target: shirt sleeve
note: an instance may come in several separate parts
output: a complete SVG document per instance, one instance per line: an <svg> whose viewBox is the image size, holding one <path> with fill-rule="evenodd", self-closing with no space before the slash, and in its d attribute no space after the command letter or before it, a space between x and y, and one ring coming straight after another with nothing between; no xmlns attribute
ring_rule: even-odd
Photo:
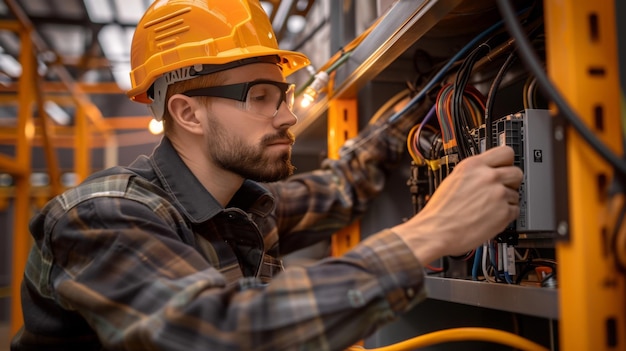
<svg viewBox="0 0 626 351"><path fill-rule="evenodd" d="M410 112L391 123L388 120L389 116L370 123L354 138L345 143L341 151L341 157L337 160L325 159L320 170L296 175L285 181L269 184L269 188L276 198L277 207L275 215L280 239L280 253L286 254L327 238L334 232L362 216L366 212L369 202L383 190L387 174L398 166L406 149L407 134L419 118L424 116L431 105L428 98Z"/></svg>
<svg viewBox="0 0 626 351"><path fill-rule="evenodd" d="M74 311L83 316L98 335L105 349L134 350L341 350L367 335L380 325L389 321L423 298L423 271L418 261L400 238L392 231L384 231L367 239L343 257L326 259L311 267L289 267L268 285L242 290L235 284L227 284L223 276L192 247L181 240L180 235L148 207L128 199L103 197L88 200L71 209L55 223L45 223L51 234L42 244L41 253L52 263L50 271L39 283L51 288L51 297L64 309Z"/></svg>

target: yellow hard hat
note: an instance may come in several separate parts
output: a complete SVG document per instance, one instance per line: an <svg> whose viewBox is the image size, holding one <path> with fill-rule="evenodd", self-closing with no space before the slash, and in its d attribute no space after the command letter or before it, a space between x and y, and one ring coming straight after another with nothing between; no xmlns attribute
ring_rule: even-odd
<svg viewBox="0 0 626 351"><path fill-rule="evenodd" d="M268 17L258 0L155 0L138 23L131 45L131 88L126 94L134 101L145 103L153 103L147 92L157 78L169 72L181 71L185 73L189 67L196 67L196 71L207 73L213 71L205 67L233 66L236 62L247 63L257 57L275 56L278 65L282 68L284 77L309 64L309 60L304 54L279 49L277 41Z"/></svg>

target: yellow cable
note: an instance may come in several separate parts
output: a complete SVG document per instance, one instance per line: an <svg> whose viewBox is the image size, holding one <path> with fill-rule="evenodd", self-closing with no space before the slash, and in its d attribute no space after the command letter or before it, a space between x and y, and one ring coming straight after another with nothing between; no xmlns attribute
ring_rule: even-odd
<svg viewBox="0 0 626 351"><path fill-rule="evenodd" d="M438 159L434 160L425 160L425 162L429 167L432 171L436 171L440 169L441 165L440 160Z"/></svg>
<svg viewBox="0 0 626 351"><path fill-rule="evenodd" d="M413 147L413 141L414 135L419 126L419 124L412 127L412 128L409 132L407 138L407 148L410 155L414 162L418 165L424 164L423 163L423 159L418 156L415 152L414 148Z"/></svg>
<svg viewBox="0 0 626 351"><path fill-rule="evenodd" d="M525 351L548 351L548 349L536 343L512 333L496 329L482 328L455 328L434 332L419 336L392 345L371 349L366 349L360 346L352 346L345 351L407 351L432 345L445 342L472 341L484 341L497 343Z"/></svg>

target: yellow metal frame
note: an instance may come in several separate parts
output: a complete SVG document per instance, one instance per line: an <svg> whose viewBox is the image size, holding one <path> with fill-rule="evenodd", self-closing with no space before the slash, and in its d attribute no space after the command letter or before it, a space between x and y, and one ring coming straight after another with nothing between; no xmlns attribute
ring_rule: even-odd
<svg viewBox="0 0 626 351"><path fill-rule="evenodd" d="M328 154L329 158L338 159L340 149L347 140L358 135L358 111L356 99L333 99L329 101L328 112ZM331 256L341 256L347 252L360 241L360 222L356 221L350 225L336 232L331 238ZM354 345L363 345L363 341L359 341Z"/></svg>
<svg viewBox="0 0 626 351"><path fill-rule="evenodd" d="M349 139L355 137L358 133L358 120L357 103L356 99L334 99L329 101L328 116L328 154L329 158L337 159L339 156L339 151L342 145ZM354 222L353 224L341 230L334 234L331 240L331 254L334 256L340 256L346 252L360 241L360 226L359 222Z"/></svg>
<svg viewBox="0 0 626 351"><path fill-rule="evenodd" d="M30 107L33 102L34 83L36 79L36 69L37 65L33 48L30 39L30 31L24 29L20 34L22 45L20 56L20 62L22 66L22 74L18 83L20 88L17 97L20 107L18 114L18 132L16 148L16 157L14 166L7 169L14 175L16 192L14 204L14 214L12 250L13 255L12 260L11 288L12 302L10 331L12 336L17 332L22 323L22 312L20 300L20 286L30 245L28 226L31 212L30 207L30 167L32 154L30 145L34 132L34 125Z"/></svg>
<svg viewBox="0 0 626 351"><path fill-rule="evenodd" d="M557 223L561 229L569 228L569 239L557 244L557 259L559 263L560 345L561 350L626 350L626 277L617 271L613 261L611 248L606 246L605 237L607 225L603 220L606 215L608 203L607 185L614 175L609 165L600 158L576 132L569 127L566 131L566 153L568 182L569 222ZM621 146L619 66L617 48L614 1L544 1L548 65L547 69L552 79L573 108L593 132L617 154L622 154Z"/></svg>
<svg viewBox="0 0 626 351"><path fill-rule="evenodd" d="M21 45L19 60L22 67L22 73L17 82L16 95L12 98L18 105L17 126L12 130L15 143L15 158L0 153L0 170L12 174L15 184L12 191L1 191L0 196L12 196L14 200L11 283L10 288L11 298L10 331L11 335L17 333L23 322L20 298L20 287L29 250L32 244L28 226L34 205L41 206L46 199L63 191L60 181L60 173L52 140L55 131L44 109L44 90L48 88L38 73L37 53L48 50L36 33L33 26L13 0L4 0L19 21L0 21L0 28L18 33ZM76 106L76 113L74 133L75 160L75 170L81 180L90 174L90 137L94 128L106 138L111 136L111 131L104 121L98 108L90 102L80 89L71 79L69 73L58 67L50 67L55 69L63 84L70 99ZM32 153L32 148L36 133L43 148L50 177L50 186L43 189L33 189L30 182ZM32 112L32 105L37 106L40 125L36 128ZM4 203L7 198L3 198L0 202Z"/></svg>

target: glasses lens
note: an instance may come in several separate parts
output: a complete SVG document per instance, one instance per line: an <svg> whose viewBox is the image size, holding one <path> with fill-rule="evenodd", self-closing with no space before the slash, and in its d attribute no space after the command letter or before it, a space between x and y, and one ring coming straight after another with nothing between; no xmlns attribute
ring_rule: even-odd
<svg viewBox="0 0 626 351"><path fill-rule="evenodd" d="M289 87L286 92L286 102L289 109L290 110L292 110L294 104L295 98L295 86L294 84L290 84Z"/></svg>
<svg viewBox="0 0 626 351"><path fill-rule="evenodd" d="M282 93L280 87L270 84L262 83L260 84L256 84L249 88L246 100L246 108L248 111L269 117L274 117L282 99Z"/></svg>

